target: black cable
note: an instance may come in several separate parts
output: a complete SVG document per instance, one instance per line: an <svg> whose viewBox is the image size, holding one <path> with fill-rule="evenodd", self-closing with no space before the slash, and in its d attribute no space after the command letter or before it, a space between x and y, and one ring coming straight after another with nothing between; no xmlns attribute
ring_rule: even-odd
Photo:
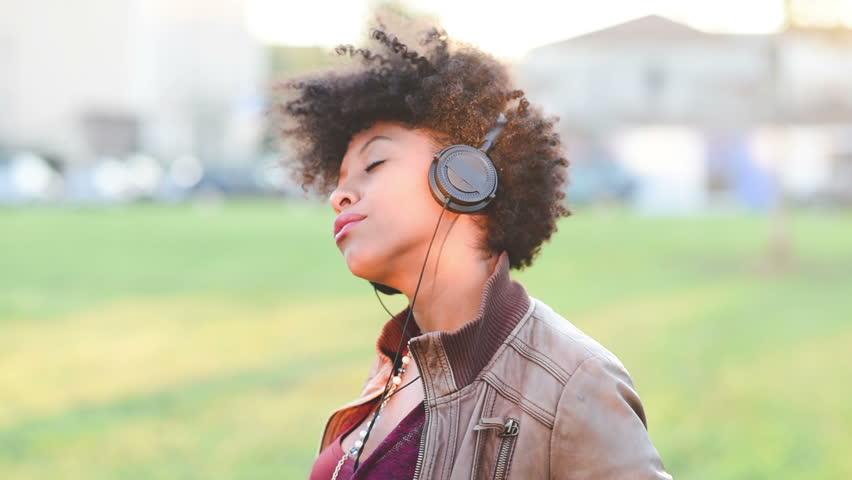
<svg viewBox="0 0 852 480"><path fill-rule="evenodd" d="M354 469L357 469L360 456L368 439L373 426L375 422L382 404L385 400L394 371L397 367L397 362L404 341L407 333L406 327L413 313L414 306L419 290L431 248L440 225L440 222L447 207L450 201L449 195L444 203L426 253L414 295L412 299L408 314L402 328L402 332L400 336L400 342L396 350L391 372L388 379L383 393L381 399L368 427L361 446L358 450L354 464Z"/></svg>
<svg viewBox="0 0 852 480"><path fill-rule="evenodd" d="M378 293L378 288L374 286L374 291L377 298L384 309L391 317L395 317L395 315L391 312L389 310L385 305L382 300Z"/></svg>
<svg viewBox="0 0 852 480"><path fill-rule="evenodd" d="M392 393L386 398L390 398L403 389L411 384L415 381L420 378L420 375L419 375L407 383L402 387L399 388Z"/></svg>

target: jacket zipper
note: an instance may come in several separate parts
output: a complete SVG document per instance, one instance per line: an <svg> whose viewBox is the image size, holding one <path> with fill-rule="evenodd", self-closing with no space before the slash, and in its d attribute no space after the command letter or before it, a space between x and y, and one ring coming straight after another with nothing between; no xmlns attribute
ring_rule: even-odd
<svg viewBox="0 0 852 480"><path fill-rule="evenodd" d="M494 480L501 480L505 478L510 455L513 449L513 445L518 434L519 424L514 418L509 418L505 425L505 429L499 436L503 437L500 448L497 465L495 471Z"/></svg>
<svg viewBox="0 0 852 480"><path fill-rule="evenodd" d="M428 394L426 396L426 383L421 380L424 389L424 398L423 406L425 413L425 419L421 434L420 443L418 449L418 453L413 480L417 480L419 477L425 453L425 446L429 422L429 409L427 405ZM422 372L421 365L417 355L416 350L410 348L411 341L409 340L408 344L414 360L417 365L418 369ZM421 374L421 378L422 380L422 373Z"/></svg>
<svg viewBox="0 0 852 480"><path fill-rule="evenodd" d="M518 435L519 429L519 422L515 419L510 417L502 424L499 417L490 417L488 418L483 418L478 424L474 426L473 430L495 429L499 430L498 436L502 438L498 454L493 480L501 480L505 478L509 461L513 448L514 443Z"/></svg>

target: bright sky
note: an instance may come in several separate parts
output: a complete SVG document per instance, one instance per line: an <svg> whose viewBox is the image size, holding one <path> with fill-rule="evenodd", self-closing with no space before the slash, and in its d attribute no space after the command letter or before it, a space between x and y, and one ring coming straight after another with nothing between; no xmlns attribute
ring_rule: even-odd
<svg viewBox="0 0 852 480"><path fill-rule="evenodd" d="M409 0L404 2L411 10L437 16L450 36L471 43L496 56L509 60L516 59L532 48L610 26L634 18L650 14L659 14L702 30L738 33L767 33L778 29L783 24L783 0L526 0L520 2L499 2L491 0ZM247 0L246 21L251 32L265 43L332 46L342 43L357 43L369 12L370 0Z"/></svg>

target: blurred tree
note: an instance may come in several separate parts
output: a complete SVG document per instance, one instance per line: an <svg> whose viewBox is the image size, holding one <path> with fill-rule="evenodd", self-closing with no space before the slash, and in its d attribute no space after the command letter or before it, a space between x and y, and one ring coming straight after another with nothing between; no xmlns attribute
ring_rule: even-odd
<svg viewBox="0 0 852 480"><path fill-rule="evenodd" d="M782 173L785 166L785 157L789 149L785 148L774 162L773 180L776 187L776 198L772 205L770 213L770 230L765 253L765 267L771 272L788 270L792 261L792 241L790 233L786 195L782 177ZM768 52L773 82L773 116L781 127L786 125L788 111L784 99L788 97L786 92L782 91L785 87L782 77L781 53L783 37L775 34L771 47ZM791 0L785 0L785 21L784 30L790 28L792 20L792 4Z"/></svg>

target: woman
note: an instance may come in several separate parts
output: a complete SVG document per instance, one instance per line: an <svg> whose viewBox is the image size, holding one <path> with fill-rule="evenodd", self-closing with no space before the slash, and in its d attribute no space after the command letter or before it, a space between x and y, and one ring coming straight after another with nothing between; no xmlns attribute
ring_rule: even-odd
<svg viewBox="0 0 852 480"><path fill-rule="evenodd" d="M403 293L410 305L385 323L376 341L376 357L360 396L329 414L310 479L389 478L452 479L484 478L645 479L669 478L648 435L643 407L628 374L617 358L511 279L508 270L530 266L541 246L556 230L558 220L571 213L563 204L567 165L554 124L524 98L524 92L513 88L505 66L473 47L450 45L444 31L435 27L425 31L415 51L380 23L370 36L377 48L337 47L337 54L359 58L355 69L317 73L285 84L293 95L282 108L288 122L284 137L294 143L295 172L302 185L326 193L337 216L333 230L337 246L351 272L385 293ZM484 148L496 175L496 191L484 199L475 212L462 212L428 180L434 157L445 147L458 144ZM460 169L455 178L459 185L484 172Z"/></svg>

